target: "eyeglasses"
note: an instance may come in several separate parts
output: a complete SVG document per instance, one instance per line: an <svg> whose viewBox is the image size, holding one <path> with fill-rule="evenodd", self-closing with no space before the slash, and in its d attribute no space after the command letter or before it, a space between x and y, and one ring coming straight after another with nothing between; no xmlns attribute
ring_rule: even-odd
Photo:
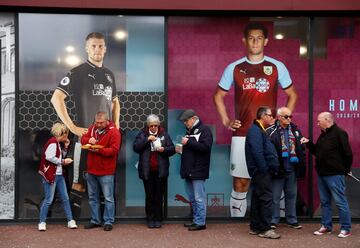
<svg viewBox="0 0 360 248"><path fill-rule="evenodd" d="M272 114L265 113L264 115L268 116L272 118L273 118Z"/></svg>
<svg viewBox="0 0 360 248"><path fill-rule="evenodd" d="M284 116L280 116L283 117L285 119L293 118L292 117L292 115L282 115Z"/></svg>

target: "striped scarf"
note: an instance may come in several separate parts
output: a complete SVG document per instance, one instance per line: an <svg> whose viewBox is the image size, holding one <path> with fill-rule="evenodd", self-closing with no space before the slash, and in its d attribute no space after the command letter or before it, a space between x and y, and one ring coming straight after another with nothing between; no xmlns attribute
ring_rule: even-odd
<svg viewBox="0 0 360 248"><path fill-rule="evenodd" d="M291 128L286 129L282 129L281 127L281 131L280 133L281 137L282 153L282 157L285 158L290 157L289 161L293 163L295 163L299 162L299 160L296 154L295 148L295 144L296 140L294 135L291 130ZM287 146L287 142L285 140L285 133L283 133L287 130L288 132L289 149Z"/></svg>

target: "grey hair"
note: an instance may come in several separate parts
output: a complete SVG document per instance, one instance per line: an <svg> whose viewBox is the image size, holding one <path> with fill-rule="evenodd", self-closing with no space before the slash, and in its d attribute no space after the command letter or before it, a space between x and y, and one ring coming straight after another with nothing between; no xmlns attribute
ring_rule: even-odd
<svg viewBox="0 0 360 248"><path fill-rule="evenodd" d="M146 123L147 121L147 125L149 125L151 123L156 122L159 126L160 124L160 120L158 116L154 114L150 114L147 118Z"/></svg>
<svg viewBox="0 0 360 248"><path fill-rule="evenodd" d="M101 118L102 117L106 119L107 120L109 120L109 116L107 112L105 111L98 111L95 116L95 118Z"/></svg>
<svg viewBox="0 0 360 248"><path fill-rule="evenodd" d="M260 120L262 116L266 114L267 110L272 110L267 106L262 106L258 108L256 115L256 119L259 120Z"/></svg>

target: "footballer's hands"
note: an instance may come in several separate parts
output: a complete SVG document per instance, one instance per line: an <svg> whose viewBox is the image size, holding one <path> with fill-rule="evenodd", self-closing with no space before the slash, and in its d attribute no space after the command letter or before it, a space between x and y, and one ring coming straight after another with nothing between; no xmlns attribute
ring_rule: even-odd
<svg viewBox="0 0 360 248"><path fill-rule="evenodd" d="M80 127L76 126L75 126L71 129L70 130L71 132L76 135L80 137L81 137L85 134L87 133L87 128Z"/></svg>
<svg viewBox="0 0 360 248"><path fill-rule="evenodd" d="M235 131L239 128L241 127L241 121L237 120L229 120L226 124L225 126L229 129L227 130Z"/></svg>

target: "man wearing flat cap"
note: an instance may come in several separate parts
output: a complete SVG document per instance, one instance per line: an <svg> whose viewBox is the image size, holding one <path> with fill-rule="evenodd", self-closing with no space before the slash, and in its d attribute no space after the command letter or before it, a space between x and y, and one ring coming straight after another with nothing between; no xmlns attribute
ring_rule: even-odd
<svg viewBox="0 0 360 248"><path fill-rule="evenodd" d="M188 228L189 231L197 231L206 229L206 205L205 184L205 180L209 178L210 158L213 139L212 133L208 126L204 125L196 114L194 110L188 109L183 112L179 117L179 120L183 122L186 128L186 133L181 141L182 147L177 146L175 151L181 155L181 167L180 172L181 178L185 179L185 183L186 191L190 200L193 212L193 219L191 223L184 224L184 226Z"/></svg>

